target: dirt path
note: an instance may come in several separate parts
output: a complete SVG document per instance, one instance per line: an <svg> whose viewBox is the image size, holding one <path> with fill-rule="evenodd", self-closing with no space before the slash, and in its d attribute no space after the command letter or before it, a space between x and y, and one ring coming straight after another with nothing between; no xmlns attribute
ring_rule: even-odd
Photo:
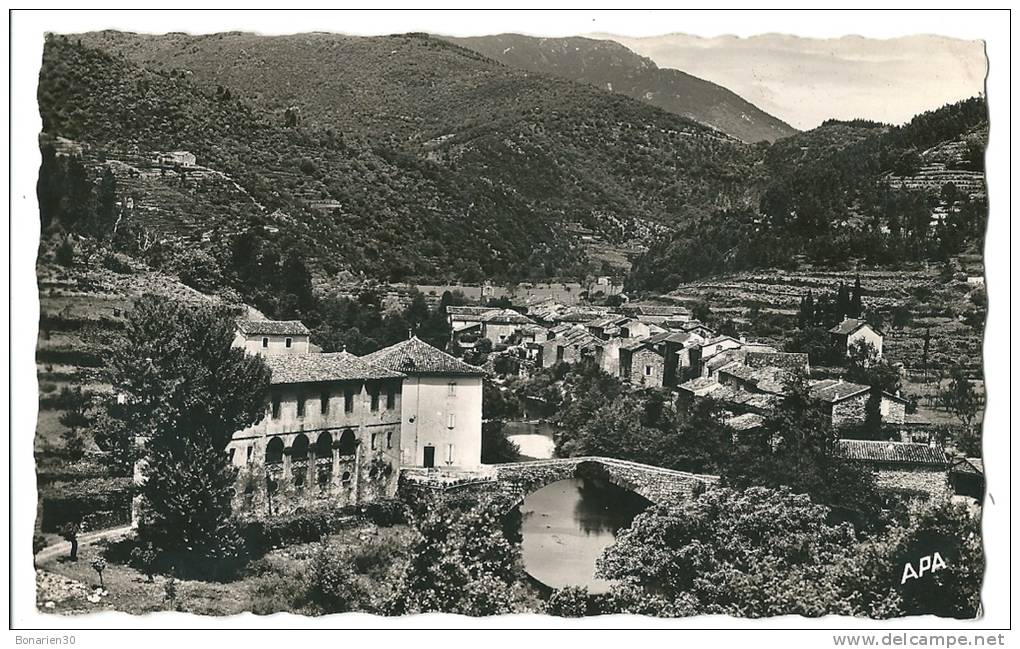
<svg viewBox="0 0 1020 649"><path fill-rule="evenodd" d="M78 535L79 553L84 546L96 541L103 540L117 539L127 535L132 529L130 525L113 528ZM66 541L62 541L46 547L39 551L35 556L35 563L39 565L63 555L69 554L70 550L70 542Z"/></svg>

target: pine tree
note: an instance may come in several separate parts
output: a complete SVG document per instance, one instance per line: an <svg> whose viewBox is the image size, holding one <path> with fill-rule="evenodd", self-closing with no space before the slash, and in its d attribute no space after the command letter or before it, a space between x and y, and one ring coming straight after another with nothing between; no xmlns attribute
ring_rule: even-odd
<svg viewBox="0 0 1020 649"><path fill-rule="evenodd" d="M860 276L859 273L856 277L851 300L848 316L854 318L859 318L863 310L862 291Z"/></svg>

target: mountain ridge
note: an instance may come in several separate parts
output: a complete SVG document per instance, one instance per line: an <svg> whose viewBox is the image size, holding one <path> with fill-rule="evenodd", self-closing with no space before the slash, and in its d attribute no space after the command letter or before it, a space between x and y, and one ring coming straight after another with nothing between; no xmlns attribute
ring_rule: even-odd
<svg viewBox="0 0 1020 649"><path fill-rule="evenodd" d="M693 119L749 143L775 140L795 134L798 130L719 84L696 77L680 70L659 67L651 58L640 55L616 41L582 37L540 38L513 34L473 37L439 37L513 67L560 76L570 80L584 83L649 103L669 112Z"/></svg>

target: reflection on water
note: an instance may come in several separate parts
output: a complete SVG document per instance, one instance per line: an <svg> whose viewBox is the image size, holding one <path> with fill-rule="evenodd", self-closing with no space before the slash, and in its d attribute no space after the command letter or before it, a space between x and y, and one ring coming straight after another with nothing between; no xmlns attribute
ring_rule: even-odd
<svg viewBox="0 0 1020 649"><path fill-rule="evenodd" d="M594 576L596 561L604 549L614 542L616 533L630 524L634 517L648 506L648 501L638 495L597 478L574 478L554 483L528 496L520 506L523 559L527 572L540 582L553 588L568 586L587 586L591 592L605 592L612 583Z"/></svg>

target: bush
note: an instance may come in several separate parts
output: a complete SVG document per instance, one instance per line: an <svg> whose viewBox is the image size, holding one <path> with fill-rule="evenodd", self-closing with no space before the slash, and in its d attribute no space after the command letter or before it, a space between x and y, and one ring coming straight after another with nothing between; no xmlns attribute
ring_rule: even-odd
<svg viewBox="0 0 1020 649"><path fill-rule="evenodd" d="M349 511L323 511L321 512L304 512L281 515L267 520L255 520L244 523L241 531L249 556L258 557L277 547L321 541L324 537L343 528L354 520Z"/></svg>
<svg viewBox="0 0 1020 649"><path fill-rule="evenodd" d="M354 558L347 547L336 544L324 544L320 545L310 572L311 587L309 591L309 600L330 614L362 609L369 596L363 584L357 577Z"/></svg>
<svg viewBox="0 0 1020 649"><path fill-rule="evenodd" d="M375 524L382 527L387 527L400 524L405 524L407 521L407 509L405 504L398 499L387 499L368 504L363 510L363 515L366 519Z"/></svg>
<svg viewBox="0 0 1020 649"><path fill-rule="evenodd" d="M589 615L589 602L590 598L587 588L583 587L570 586L553 591L546 605L546 612L552 616L577 618Z"/></svg>

